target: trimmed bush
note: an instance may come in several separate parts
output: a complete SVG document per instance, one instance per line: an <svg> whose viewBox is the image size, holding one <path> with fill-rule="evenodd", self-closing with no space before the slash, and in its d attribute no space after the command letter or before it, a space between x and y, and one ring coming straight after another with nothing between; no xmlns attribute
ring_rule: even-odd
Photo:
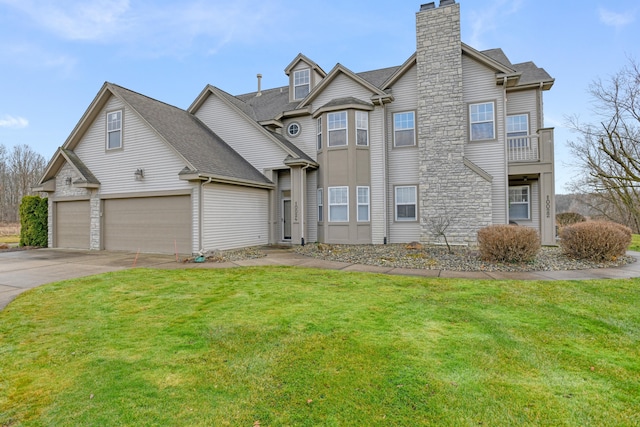
<svg viewBox="0 0 640 427"><path fill-rule="evenodd" d="M556 224L560 227L562 227L586 221L586 218L582 215L578 213L572 212L565 212L556 215Z"/></svg>
<svg viewBox="0 0 640 427"><path fill-rule="evenodd" d="M31 246L46 247L48 244L48 224L47 220L48 214L48 199L37 196L24 196L21 202L19 210L21 226L20 239L19 246Z"/></svg>
<svg viewBox="0 0 640 427"><path fill-rule="evenodd" d="M478 235L479 250L481 259L492 262L507 262L512 263L533 261L541 248L540 238L536 230L528 227L509 225L493 225L479 230Z"/></svg>
<svg viewBox="0 0 640 427"><path fill-rule="evenodd" d="M630 228L617 223L606 221L587 221L564 227L560 233L560 245L565 255L577 259L585 259L595 261L606 261L615 260L617 257L625 255L627 249L631 243L632 237L632 232Z"/></svg>

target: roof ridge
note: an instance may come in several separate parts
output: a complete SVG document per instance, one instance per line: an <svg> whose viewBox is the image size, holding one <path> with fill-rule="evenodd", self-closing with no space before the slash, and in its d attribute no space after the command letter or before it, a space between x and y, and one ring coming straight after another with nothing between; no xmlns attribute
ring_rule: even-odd
<svg viewBox="0 0 640 427"><path fill-rule="evenodd" d="M111 82L107 82L107 84L113 87L127 91L131 93L145 98L158 103L163 104L167 106L184 112L190 114L186 110L176 106L168 103L138 92L117 84Z"/></svg>

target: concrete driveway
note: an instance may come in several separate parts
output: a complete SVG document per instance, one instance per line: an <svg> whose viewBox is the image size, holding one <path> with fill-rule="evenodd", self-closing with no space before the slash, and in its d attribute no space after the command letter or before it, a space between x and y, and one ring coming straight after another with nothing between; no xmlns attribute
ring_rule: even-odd
<svg viewBox="0 0 640 427"><path fill-rule="evenodd" d="M54 249L38 249L0 253L0 311L19 294L29 289L48 283L136 267L151 267L174 268L178 265L182 267L183 263L177 263L174 256L141 254L137 258L135 253Z"/></svg>

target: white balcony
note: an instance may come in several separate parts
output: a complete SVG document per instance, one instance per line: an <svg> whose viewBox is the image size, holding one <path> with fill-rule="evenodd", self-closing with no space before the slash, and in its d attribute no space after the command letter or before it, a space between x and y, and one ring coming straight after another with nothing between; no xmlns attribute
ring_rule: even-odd
<svg viewBox="0 0 640 427"><path fill-rule="evenodd" d="M539 152L539 135L525 135L521 136L511 137L507 138L509 162L536 162L540 161Z"/></svg>

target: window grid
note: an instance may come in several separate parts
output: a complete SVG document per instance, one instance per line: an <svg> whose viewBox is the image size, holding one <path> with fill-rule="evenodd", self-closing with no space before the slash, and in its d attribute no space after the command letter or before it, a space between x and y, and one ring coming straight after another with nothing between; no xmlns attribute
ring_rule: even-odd
<svg viewBox="0 0 640 427"><path fill-rule="evenodd" d="M507 116L507 135L509 146L511 148L529 147L529 140L525 137L529 134L528 115L524 114L522 115L517 115ZM524 137L522 138L516 138L518 137Z"/></svg>
<svg viewBox="0 0 640 427"><path fill-rule="evenodd" d="M417 213L416 215L417 207L416 202L417 190L417 186L401 186L395 188L396 221L413 221L417 220Z"/></svg>
<svg viewBox="0 0 640 427"><path fill-rule="evenodd" d="M295 99L302 99L307 96L310 91L310 69L300 70L294 71L294 89Z"/></svg>
<svg viewBox="0 0 640 427"><path fill-rule="evenodd" d="M323 222L323 189L318 187L317 191L317 195L318 215L318 222Z"/></svg>
<svg viewBox="0 0 640 427"><path fill-rule="evenodd" d="M402 112L400 113L394 113L394 146L398 147L407 146L415 146L415 121L414 112Z"/></svg>
<svg viewBox="0 0 640 427"><path fill-rule="evenodd" d="M349 218L348 205L349 201L348 188L347 186L342 186L340 187L329 187L329 222L348 222Z"/></svg>
<svg viewBox="0 0 640 427"><path fill-rule="evenodd" d="M363 146L369 146L368 135L368 112L362 111L356 111L356 145Z"/></svg>
<svg viewBox="0 0 640 427"><path fill-rule="evenodd" d="M487 140L494 139L495 132L494 129L494 102L489 102L487 103L471 104L469 108L470 116L471 136L471 140Z"/></svg>
<svg viewBox="0 0 640 427"><path fill-rule="evenodd" d="M317 120L317 150L321 150L322 148L322 117L319 117Z"/></svg>
<svg viewBox="0 0 640 427"><path fill-rule="evenodd" d="M122 111L115 111L107 114L107 149L114 149L121 148L122 144Z"/></svg>
<svg viewBox="0 0 640 427"><path fill-rule="evenodd" d="M368 222L370 219L370 191L368 186L357 186L357 222Z"/></svg>
<svg viewBox="0 0 640 427"><path fill-rule="evenodd" d="M525 219L530 219L530 186L526 185L521 186L509 186L509 219Z"/></svg>
<svg viewBox="0 0 640 427"><path fill-rule="evenodd" d="M330 147L347 145L347 114L345 110L344 112L328 113L327 117L328 133L328 146Z"/></svg>

